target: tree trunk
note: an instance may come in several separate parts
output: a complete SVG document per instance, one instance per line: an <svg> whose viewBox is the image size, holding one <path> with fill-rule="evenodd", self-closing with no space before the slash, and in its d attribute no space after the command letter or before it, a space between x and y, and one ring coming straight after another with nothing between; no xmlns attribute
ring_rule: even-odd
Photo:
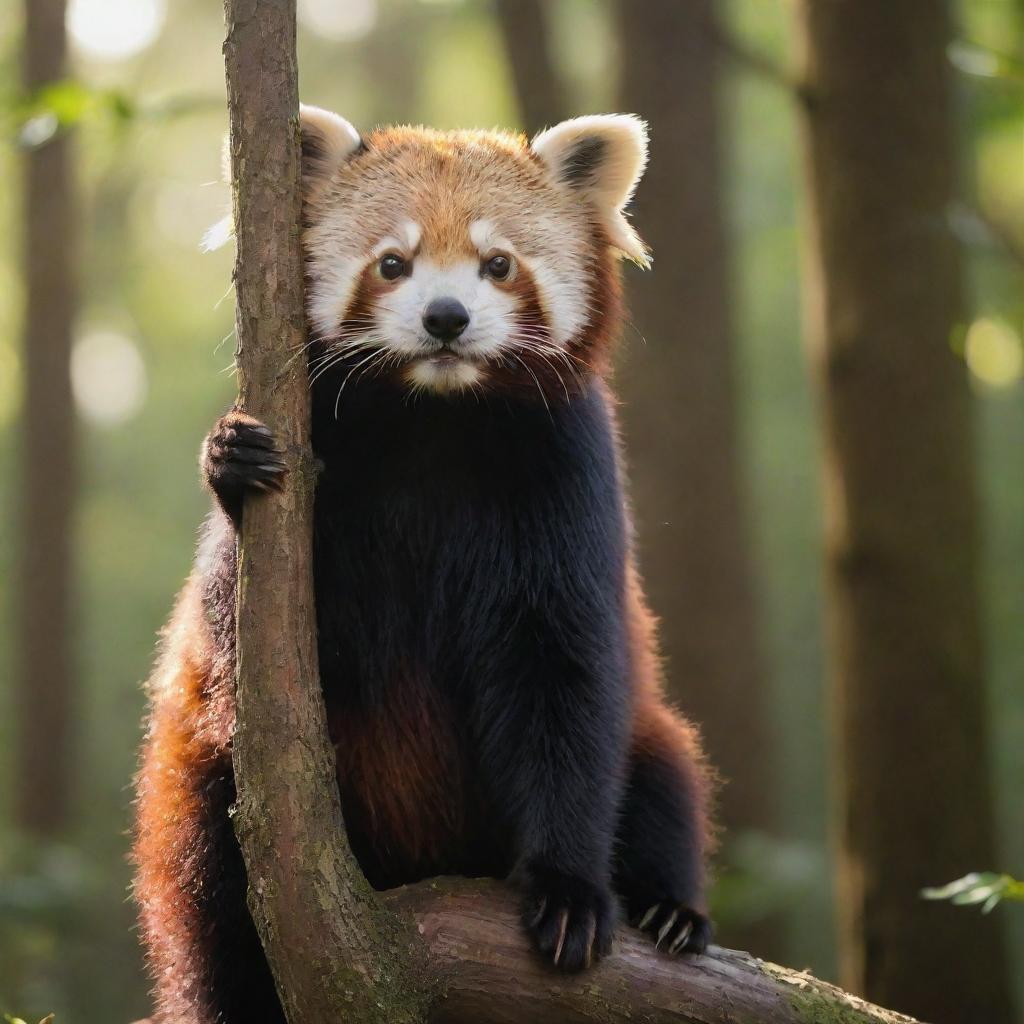
<svg viewBox="0 0 1024 1024"><path fill-rule="evenodd" d="M631 305L640 339L633 338L620 378L643 569L652 605L662 621L661 635L673 697L701 726L710 758L725 780L719 807L726 840L748 830L771 831L775 825L770 706L757 632L754 585L741 482L728 245L723 211L719 72L712 0L649 0L638 18L635 4L619 0L618 19L624 63L622 107L644 115L651 127L651 163L636 199L635 221L654 254L654 271L631 281ZM778 950L778 921L723 930L723 939L767 955Z"/></svg>
<svg viewBox="0 0 1024 1024"><path fill-rule="evenodd" d="M237 250L235 273L239 407L269 425L285 450L290 472L282 495L247 499L239 550L237 625L237 717L232 753L239 798L234 821L248 869L250 905L290 1024L317 1024L337 1018L342 1006L350 1020L395 1024L414 1019L415 996L389 983L407 965L408 929L378 904L347 847L319 683L312 581L312 507L314 472L309 441L308 372L302 353L305 340L302 260L300 242L300 154L295 39L295 0L225 0L225 54Z"/></svg>
<svg viewBox="0 0 1024 1024"><path fill-rule="evenodd" d="M73 274L75 219L69 136L61 132L24 156L24 272L26 293L23 352L25 369L23 405L20 571L17 604L20 614L17 672L18 730L16 822L28 832L44 836L57 836L68 822L71 800L75 676L72 655L71 597L75 483L75 423L70 381L70 354L75 302ZM66 51L64 0L26 0L22 80L29 95L64 76Z"/></svg>
<svg viewBox="0 0 1024 1024"><path fill-rule="evenodd" d="M946 4L932 0L832 2L800 0L796 15L802 35L808 101L804 125L810 202L808 288L812 356L823 416L829 624L837 757L839 939L843 982L858 992L937 1022L995 1024L1011 1020L1003 944L997 915L987 917L919 898L920 888L996 864L988 772L988 730L978 608L976 510L970 403L964 370L950 343L963 314L960 260L946 220L955 177L953 109L946 54L950 31Z"/></svg>
<svg viewBox="0 0 1024 1024"><path fill-rule="evenodd" d="M524 130L531 134L556 123L566 116L564 92L553 57L549 29L541 0L495 0L495 7L514 84Z"/></svg>

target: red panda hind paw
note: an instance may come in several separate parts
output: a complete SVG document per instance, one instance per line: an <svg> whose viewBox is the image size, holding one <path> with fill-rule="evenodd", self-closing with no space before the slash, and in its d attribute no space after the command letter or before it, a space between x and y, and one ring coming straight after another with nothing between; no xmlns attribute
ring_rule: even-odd
<svg viewBox="0 0 1024 1024"><path fill-rule="evenodd" d="M635 927L654 938L656 948L673 955L685 953L703 953L712 938L712 926L707 917L682 904L667 899L651 905L635 922Z"/></svg>

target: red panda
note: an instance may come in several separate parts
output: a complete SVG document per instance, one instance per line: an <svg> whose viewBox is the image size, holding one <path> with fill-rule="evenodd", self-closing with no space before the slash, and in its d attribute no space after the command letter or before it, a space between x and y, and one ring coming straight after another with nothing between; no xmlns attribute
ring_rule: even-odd
<svg viewBox="0 0 1024 1024"><path fill-rule="evenodd" d="M647 251L623 213L646 164L646 127L632 115L572 119L535 137L398 127L361 135L339 116L306 106L301 113L313 449L322 465L315 498L314 565L320 667L346 828L359 863L373 885L383 889L442 873L507 878L522 894L523 922L540 956L562 971L580 971L609 950L619 907L668 954L702 951L711 936L703 891L709 835L707 773L694 729L664 702L654 625L637 576L609 374L609 356L621 327L620 256L647 265ZM209 433L202 451L203 475L215 498L193 571L174 611L150 685L151 709L138 780L135 889L157 1000L154 1024L277 1024L284 1020L245 901L246 873L228 818L235 792L232 771L235 545L245 494L278 487L284 469L270 427L231 411Z"/></svg>

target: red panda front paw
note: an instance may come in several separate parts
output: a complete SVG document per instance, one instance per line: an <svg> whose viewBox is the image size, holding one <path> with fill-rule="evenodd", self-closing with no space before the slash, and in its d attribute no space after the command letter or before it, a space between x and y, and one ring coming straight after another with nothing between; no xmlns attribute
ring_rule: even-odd
<svg viewBox="0 0 1024 1024"><path fill-rule="evenodd" d="M202 470L206 482L228 512L233 515L240 509L243 495L246 489L268 490L280 488L287 468L283 455L272 432L255 418L233 410L218 420L204 442L201 457Z"/></svg>
<svg viewBox="0 0 1024 1024"><path fill-rule="evenodd" d="M638 929L647 933L655 940L656 947L673 955L687 952L700 954L704 952L712 937L712 925L706 916L682 904L669 900L663 900L652 905L633 922Z"/></svg>
<svg viewBox="0 0 1024 1024"><path fill-rule="evenodd" d="M609 952L615 923L615 903L609 889L574 876L532 865L522 872L522 882L525 893L523 904L523 922L541 956L556 967L568 973L581 971Z"/></svg>

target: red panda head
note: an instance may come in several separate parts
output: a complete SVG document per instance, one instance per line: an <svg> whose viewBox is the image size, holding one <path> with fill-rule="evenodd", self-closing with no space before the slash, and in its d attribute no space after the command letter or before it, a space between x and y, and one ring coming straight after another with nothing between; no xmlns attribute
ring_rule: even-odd
<svg viewBox="0 0 1024 1024"><path fill-rule="evenodd" d="M315 343L314 369L338 366L356 378L385 377L407 388L453 393L471 389L521 388L553 394L568 393L590 371L603 372L619 318L618 257L623 255L646 267L648 252L622 212L643 172L647 149L645 125L632 115L578 117L541 133L529 145L524 137L494 132L445 132L405 127L377 130L364 138L343 118L318 108L302 107L302 124L307 306Z"/></svg>

